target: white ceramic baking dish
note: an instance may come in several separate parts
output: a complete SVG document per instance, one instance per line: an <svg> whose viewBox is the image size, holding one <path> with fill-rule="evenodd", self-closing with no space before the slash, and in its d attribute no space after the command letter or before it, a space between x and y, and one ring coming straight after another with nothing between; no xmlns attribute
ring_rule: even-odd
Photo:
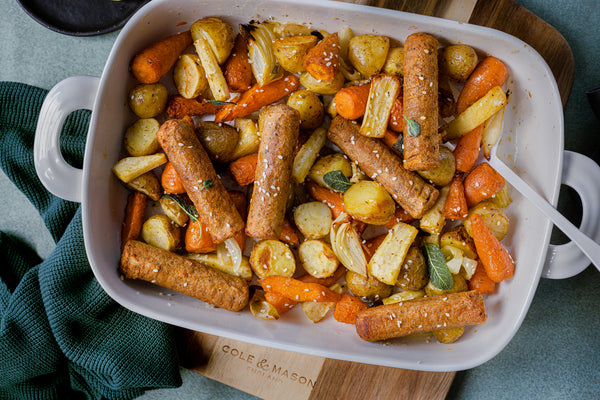
<svg viewBox="0 0 600 400"><path fill-rule="evenodd" d="M600 177L596 163L590 162L594 173L586 173L587 186L577 179L590 160L578 154L563 151L563 122L561 100L551 71L537 52L525 43L502 32L458 22L351 4L318 0L262 1L234 0L209 1L187 0L154 0L134 15L118 36L101 77L72 77L58 84L47 97L40 117L35 147L36 166L40 179L51 192L63 198L82 203L84 237L89 260L95 275L106 292L122 305L138 313L178 326L260 345L338 359L419 370L444 371L468 369L484 363L502 350L517 331L528 309L545 266L552 224L517 192L512 193L514 201L507 211L511 221L510 233L504 242L516 261L515 277L500 284L496 293L487 297L488 322L468 330L458 342L450 345L419 339L400 339L382 343L367 343L358 337L353 326L336 322L332 317L316 325L295 309L279 321L268 322L254 317L248 312L235 313L210 307L200 301L141 282L122 281L117 272L120 243L120 231L127 191L110 171L121 153L123 131L134 119L125 102L127 92L135 83L128 70L132 56L155 40L185 29L202 16L218 16L235 25L254 19L270 19L281 22L311 23L314 28L336 31L345 24L351 26L355 33L381 33L402 41L411 32L424 31L433 34L443 43L465 43L505 61L511 71L507 86L511 94L505 117L503 139L497 154L552 203L556 204L562 177L580 193L584 207L584 221L597 221L594 206L599 196L590 191L599 186L588 181ZM92 113L82 171L68 166L60 155L58 143L63 121L72 110L90 108ZM552 246L545 276L562 278L576 274L590 264L572 244ZM590 225L583 229L600 239Z"/></svg>

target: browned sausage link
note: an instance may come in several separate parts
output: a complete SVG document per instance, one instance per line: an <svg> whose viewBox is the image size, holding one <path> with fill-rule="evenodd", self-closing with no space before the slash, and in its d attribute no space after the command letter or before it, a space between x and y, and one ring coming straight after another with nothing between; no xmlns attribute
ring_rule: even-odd
<svg viewBox="0 0 600 400"><path fill-rule="evenodd" d="M246 281L211 268L201 263L162 249L157 248L138 241L130 240L126 244L122 253L120 264L120 271L127 279L137 279L153 283L162 287L168 288L211 304L232 311L239 311L247 305L249 300L249 289Z"/></svg>
<svg viewBox="0 0 600 400"><path fill-rule="evenodd" d="M437 189L423 180L418 174L407 170L403 167L401 158L397 155L381 140L360 135L358 125L338 115L331 123L328 132L328 138L342 150L350 159L358 164L362 171L385 187L395 201L414 218L420 218L435 202L439 194Z"/></svg>
<svg viewBox="0 0 600 400"><path fill-rule="evenodd" d="M356 320L356 330L360 337L367 341L375 341L404 336L415 333L422 333L463 326L481 324L485 322L487 318L483 296L478 291L469 291L437 296L420 298L399 303L373 307L360 312Z"/></svg>
<svg viewBox="0 0 600 400"><path fill-rule="evenodd" d="M175 169L187 193L199 213L199 219L207 224L207 228L215 243L219 243L231 237L237 232L244 228L244 223L228 193L216 173L208 155L202 146L190 123L184 119L172 119L162 124L157 134L158 141Z"/></svg>
<svg viewBox="0 0 600 400"><path fill-rule="evenodd" d="M279 239L281 233L290 186L290 181L294 157L294 148L298 139L300 119L297 111L286 105L280 104L263 108L264 117L253 190L249 208L246 230L247 235L255 238L266 239Z"/></svg>
<svg viewBox="0 0 600 400"><path fill-rule="evenodd" d="M421 133L413 137L407 128L409 122L405 120L405 127L403 135L404 153L404 167L410 170L429 170L439 166L439 149L440 137L438 131L438 67L437 54L438 40L426 33L416 33L408 36L405 42L404 81L403 97L404 115L409 119L419 124Z"/></svg>

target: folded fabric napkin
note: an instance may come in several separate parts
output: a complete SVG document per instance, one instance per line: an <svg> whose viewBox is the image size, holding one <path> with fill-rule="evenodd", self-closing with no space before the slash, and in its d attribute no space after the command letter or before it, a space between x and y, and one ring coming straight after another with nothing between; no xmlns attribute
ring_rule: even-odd
<svg viewBox="0 0 600 400"><path fill-rule="evenodd" d="M20 83L0 82L0 167L37 209L57 245L48 259L42 261L24 242L0 231L0 398L29 399L79 398L100 399L130 399L138 396L148 389L181 386L174 327L134 313L120 306L105 293L94 277L87 259L83 240L80 205L60 199L46 191L36 175L32 153L38 114L47 91ZM81 167L90 112L81 110L69 115L61 135L61 149L65 160L75 167Z"/></svg>

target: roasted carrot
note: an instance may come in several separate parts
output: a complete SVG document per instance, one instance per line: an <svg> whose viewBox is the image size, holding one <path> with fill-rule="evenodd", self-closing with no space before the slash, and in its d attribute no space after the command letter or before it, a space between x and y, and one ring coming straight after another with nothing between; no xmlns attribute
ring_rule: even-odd
<svg viewBox="0 0 600 400"><path fill-rule="evenodd" d="M481 141L483 130L483 124L478 126L464 136L460 138L453 152L455 159L456 171L468 173L475 165L478 158L481 145Z"/></svg>
<svg viewBox="0 0 600 400"><path fill-rule="evenodd" d="M381 139L391 149L396 153L401 156L402 156L402 152L393 146L397 143L400 136L397 132L387 129L384 135Z"/></svg>
<svg viewBox="0 0 600 400"><path fill-rule="evenodd" d="M388 123L388 128L395 132L403 132L404 128L403 107L403 101L401 95L394 100L393 105L391 109L389 118Z"/></svg>
<svg viewBox="0 0 600 400"><path fill-rule="evenodd" d="M287 244L292 245L296 245L301 244L296 230L286 216L283 221L282 229L279 240Z"/></svg>
<svg viewBox="0 0 600 400"><path fill-rule="evenodd" d="M509 278L513 276L515 267L513 259L508 252L487 226L479 214L475 213L470 217L473 238L478 255L485 269L487 276L493 281L497 283Z"/></svg>
<svg viewBox="0 0 600 400"><path fill-rule="evenodd" d="M156 83L168 72L175 63L180 55L186 48L192 44L192 38L189 30L176 34L172 35L156 42L143 50L133 58L131 65L131 69L132 73L137 80L142 83Z"/></svg>
<svg viewBox="0 0 600 400"><path fill-rule="evenodd" d="M486 94L492 88L496 86L502 86L508 75L507 67L501 61L494 57L489 56L481 61L469 77L460 93L456 103L456 113L459 114Z"/></svg>
<svg viewBox="0 0 600 400"><path fill-rule="evenodd" d="M206 227L206 224L201 224L190 219L186 232L184 241L186 251L196 253L208 253L214 251L217 247Z"/></svg>
<svg viewBox="0 0 600 400"><path fill-rule="evenodd" d="M309 274L302 275L298 279L303 282L308 283L316 283L324 286L329 287L336 283L338 280L344 276L346 272L346 268L344 266L340 265L334 272L331 276L324 278L316 278Z"/></svg>
<svg viewBox="0 0 600 400"><path fill-rule="evenodd" d="M359 312L368 308L368 305L360 300L359 298L346 293L341 296L341 298L336 304L333 315L336 321L344 323L354 324L357 316Z"/></svg>
<svg viewBox="0 0 600 400"><path fill-rule="evenodd" d="M362 248L368 262L376 251L379 246L387 236L387 233L385 233L362 242L361 243Z"/></svg>
<svg viewBox="0 0 600 400"><path fill-rule="evenodd" d="M339 59L340 45L337 33L334 33L325 37L309 50L303 62L304 69L314 78L320 81L329 82L333 80L337 73L339 65Z"/></svg>
<svg viewBox="0 0 600 400"><path fill-rule="evenodd" d="M387 223L386 222L385 226L387 229L391 229L395 224L399 222L410 223L414 221L414 218L409 214L401 207L397 206L394 215L391 220Z"/></svg>
<svg viewBox="0 0 600 400"><path fill-rule="evenodd" d="M135 240L139 237L144 220L147 201L147 195L137 191L129 194L125 211L125 214L122 226L121 237L121 249L128 240Z"/></svg>
<svg viewBox="0 0 600 400"><path fill-rule="evenodd" d="M172 163L167 162L163 170L161 177L161 184L163 189L166 193L177 194L181 194L186 192L186 191L177 173L174 168Z"/></svg>
<svg viewBox="0 0 600 400"><path fill-rule="evenodd" d="M272 275L259 280L259 283L266 292L273 292L281 295L298 302L308 301L325 302L336 302L340 299L340 295L334 292L322 285L314 283L306 283L296 279L282 276Z"/></svg>
<svg viewBox="0 0 600 400"><path fill-rule="evenodd" d="M332 215L334 219L338 217L342 212L348 214L344 206L343 197L340 193L328 189L321 186L314 182L307 180L305 186L308 193L311 197L318 201L325 203L329 207L332 212Z"/></svg>
<svg viewBox="0 0 600 400"><path fill-rule="evenodd" d="M468 208L462 180L463 179L462 174L456 174L451 182L444 208L444 216L446 219L459 220L463 220L467 218L468 214Z"/></svg>
<svg viewBox="0 0 600 400"><path fill-rule="evenodd" d="M478 262L477 266L474 273L468 281L469 290L476 290L480 293L493 293L496 288L496 283L489 278L482 263Z"/></svg>
<svg viewBox="0 0 600 400"><path fill-rule="evenodd" d="M187 99L179 95L173 95L168 100L166 112L171 119L178 119L183 118L186 116L197 116L215 114L219 107L214 104L207 101L201 96L193 99Z"/></svg>
<svg viewBox="0 0 600 400"><path fill-rule="evenodd" d="M238 34L235 40L234 46L230 55L226 61L223 70L224 76L231 92L243 92L250 89L253 77L252 72L251 65L249 61L247 44L242 35Z"/></svg>
<svg viewBox="0 0 600 400"><path fill-rule="evenodd" d="M215 117L215 122L224 122L229 121L246 116L260 109L264 106L277 102L293 92L299 87L299 79L294 75L289 75L265 85L261 86L257 83L244 93L232 100L233 104L228 104L220 108Z"/></svg>
<svg viewBox="0 0 600 400"><path fill-rule="evenodd" d="M481 163L470 171L463 182L465 195L467 202L469 208L482 201L491 197L500 191L505 186L505 179L487 163Z"/></svg>
<svg viewBox="0 0 600 400"><path fill-rule="evenodd" d="M365 112L371 84L366 84L346 87L339 90L334 97L334 102L337 113L346 119L354 120L363 116Z"/></svg>
<svg viewBox="0 0 600 400"><path fill-rule="evenodd" d="M255 153L242 157L230 163L229 167L229 171L234 179L240 186L244 186L248 185L254 181L255 177L256 165L258 158L258 153Z"/></svg>
<svg viewBox="0 0 600 400"><path fill-rule="evenodd" d="M242 192L233 190L228 192L238 212L243 220L246 220L247 216L247 200L246 195ZM245 230L241 230L235 234L234 238L238 243L243 252L246 240Z"/></svg>
<svg viewBox="0 0 600 400"><path fill-rule="evenodd" d="M264 295L266 301L274 307L277 311L279 315L281 315L292 309L298 302L277 293L265 291Z"/></svg>

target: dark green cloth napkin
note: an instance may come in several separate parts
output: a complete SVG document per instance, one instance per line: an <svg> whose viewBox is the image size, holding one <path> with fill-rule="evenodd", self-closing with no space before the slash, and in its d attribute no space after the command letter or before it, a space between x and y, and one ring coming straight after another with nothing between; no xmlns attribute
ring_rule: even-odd
<svg viewBox="0 0 600 400"><path fill-rule="evenodd" d="M44 262L23 241L0 231L0 398L29 399L67 399L71 398L108 399L127 399L139 396L147 389L181 386L174 328L134 313L120 306L105 293L93 275L87 260L83 239L80 205L60 199L46 191L37 177L33 162L33 143L38 114L47 91L20 83L0 82L0 167L37 209L56 243L56 248ZM69 115L61 135L61 149L65 160L75 167L81 167L90 113L82 110Z"/></svg>

